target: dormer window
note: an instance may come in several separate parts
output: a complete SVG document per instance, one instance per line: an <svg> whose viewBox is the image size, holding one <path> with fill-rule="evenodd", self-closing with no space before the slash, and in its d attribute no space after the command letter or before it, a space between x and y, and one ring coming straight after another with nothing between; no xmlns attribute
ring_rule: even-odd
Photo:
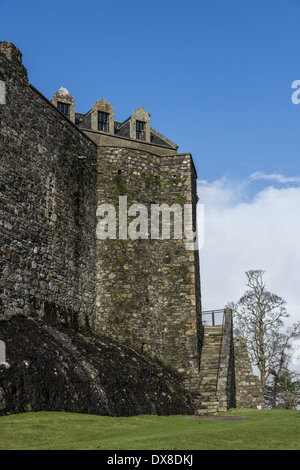
<svg viewBox="0 0 300 470"><path fill-rule="evenodd" d="M109 133L109 115L108 113L98 112L98 130L104 132Z"/></svg>
<svg viewBox="0 0 300 470"><path fill-rule="evenodd" d="M74 123L75 123L75 101L72 96L65 87L61 87L53 96L52 100L52 104L63 114L70 120Z"/></svg>
<svg viewBox="0 0 300 470"><path fill-rule="evenodd" d="M57 108L68 118L70 119L70 105L60 102L57 103Z"/></svg>
<svg viewBox="0 0 300 470"><path fill-rule="evenodd" d="M135 109L132 114L130 120L130 137L133 139L142 141L146 142L150 142L150 114L142 107Z"/></svg>
<svg viewBox="0 0 300 470"><path fill-rule="evenodd" d="M91 111L91 118L92 130L101 132L105 133L109 133L114 134L114 111L110 103L108 103L103 97L103 99L96 101Z"/></svg>
<svg viewBox="0 0 300 470"><path fill-rule="evenodd" d="M137 119L136 124L136 139L142 140L146 140L145 123L146 122L138 121Z"/></svg>

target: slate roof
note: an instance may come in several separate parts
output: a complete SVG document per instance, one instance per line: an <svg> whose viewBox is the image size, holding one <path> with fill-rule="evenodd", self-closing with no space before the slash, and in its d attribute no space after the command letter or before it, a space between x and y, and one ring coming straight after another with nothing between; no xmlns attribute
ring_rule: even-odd
<svg viewBox="0 0 300 470"><path fill-rule="evenodd" d="M91 118L92 114L92 110L91 109L88 113L84 114L79 113L75 113L75 124L79 127L84 129L91 130L92 128L92 123Z"/></svg>
<svg viewBox="0 0 300 470"><path fill-rule="evenodd" d="M152 144L174 149L177 150L178 146L173 142L168 139L157 131L150 127L150 140ZM92 130L92 122L91 118L92 114L92 109L85 114L79 113L75 113L75 123L79 128L87 130ZM122 122L114 121L114 135L121 137L130 138L130 122L131 116Z"/></svg>

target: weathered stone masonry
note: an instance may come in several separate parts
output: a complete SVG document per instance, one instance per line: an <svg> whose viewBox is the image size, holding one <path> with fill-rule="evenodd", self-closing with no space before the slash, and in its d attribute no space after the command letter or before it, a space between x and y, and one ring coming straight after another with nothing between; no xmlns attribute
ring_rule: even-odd
<svg viewBox="0 0 300 470"><path fill-rule="evenodd" d="M186 249L186 239L175 239L172 233L170 239L96 239L97 209L101 204L113 204L117 210L120 197L126 197L128 209L132 204L143 204L150 214L152 204L181 205L192 204L193 216L190 228L195 232L197 196L196 185L197 176L191 155L177 153L178 146L150 127L150 115L140 107L123 123L115 122L113 107L102 98L87 114L75 113L75 101L66 89L62 88L55 94L51 103L29 83L20 52L12 43L0 42L0 319L8 344L11 330L8 319L20 316L42 322L43 326L32 323L33 327L47 336L47 356L66 357L61 333L46 326L63 324L73 330L84 329L116 340L113 356L118 361L136 351L140 363L151 368L149 360L158 360L172 369L192 401L194 410L223 410L235 403L235 376L238 376L239 392L236 402L241 403L253 385L251 373L247 368L247 381L243 380L243 365L234 349L231 320L221 329L223 337L221 363L217 364L219 381L216 385L217 397L206 391L205 363L201 357L204 334L201 318L199 251ZM74 403L65 399L72 388L67 385L59 390L47 379L55 409L59 400L61 409L73 409ZM180 386L174 396L171 392L162 409L177 412L189 409L189 399L182 397L183 409L180 405ZM98 373L82 358L91 389L103 366L97 358ZM26 409L22 398L11 399L8 391L4 401L9 404L8 411ZM107 392L124 400L116 389L118 381L111 372ZM15 388L13 371L4 371L8 390ZM148 409L135 406L135 399L129 390L125 394L131 402L130 413ZM18 379L22 370L17 358L19 345L13 350ZM51 337L56 338L60 353L51 349ZM60 102L69 113L67 118L57 108ZM89 388L76 384L79 395ZM98 413L101 407L94 407L92 402L87 409ZM64 365L60 364L61 377L67 377ZM104 383L97 379L96 396ZM20 328L24 337L27 327L21 321ZM256 386L254 407L259 400ZM205 344L206 352L211 350L210 344ZM73 344L81 341L74 335ZM37 397L36 408L42 402ZM140 386L135 384L135 395ZM169 400L173 400L176 406L172 407ZM28 342L26 351L31 354ZM235 361L239 369L235 373ZM90 347L84 346L86 354Z"/></svg>
<svg viewBox="0 0 300 470"><path fill-rule="evenodd" d="M119 340L126 342L174 367L182 376L188 388L196 393L198 376L197 324L200 320L200 296L199 263L194 251L187 251L184 240L169 239L171 240L97 240L97 328ZM127 196L128 206L138 203L145 205L150 215L151 204L192 204L194 198L196 176L190 154L159 157L148 152L110 147L99 149L98 166L98 204L109 203L118 208L119 196Z"/></svg>
<svg viewBox="0 0 300 470"><path fill-rule="evenodd" d="M2 43L0 80L5 83L6 93L5 105L1 105L1 226L1 310L3 318L21 314L54 322L61 321L76 326L89 326L156 358L178 370L190 391L198 389L195 380L198 370L197 339L197 323L200 313L199 266L194 252L186 250L182 240L151 241L111 240L96 242L96 209L100 202L116 203L119 195L126 194L130 204L137 202L148 206L152 203L182 204L196 201L196 175L190 155L174 155L177 151L157 146L157 156L154 146L131 148L97 147L89 138L66 118L33 87L28 84L26 71L21 64L21 56L12 44Z"/></svg>
<svg viewBox="0 0 300 470"><path fill-rule="evenodd" d="M1 43L0 54L0 79L5 85L5 104L0 104L0 234L1 238L0 255L0 273L1 315L7 317L18 314L52 318L63 315L62 321L83 325L92 322L95 315L95 244L96 178L91 166L96 160L96 146L37 91L28 84L26 71L21 64L21 55L15 47L8 43ZM86 155L87 161L84 165L77 157L82 154Z"/></svg>

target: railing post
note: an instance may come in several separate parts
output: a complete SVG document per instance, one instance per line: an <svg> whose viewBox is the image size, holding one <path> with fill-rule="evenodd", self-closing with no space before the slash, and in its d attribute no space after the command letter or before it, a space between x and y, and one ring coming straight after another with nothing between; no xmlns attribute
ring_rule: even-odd
<svg viewBox="0 0 300 470"><path fill-rule="evenodd" d="M216 312L212 311L212 326L215 326L215 313Z"/></svg>

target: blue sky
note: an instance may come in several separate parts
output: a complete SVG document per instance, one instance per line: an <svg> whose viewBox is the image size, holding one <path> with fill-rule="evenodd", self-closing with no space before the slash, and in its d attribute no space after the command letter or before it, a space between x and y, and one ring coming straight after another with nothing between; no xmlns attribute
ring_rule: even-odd
<svg viewBox="0 0 300 470"><path fill-rule="evenodd" d="M252 269L266 269L267 288L286 299L292 322L299 320L300 302L299 277L300 253L300 106L292 103L292 83L300 78L300 27L300 0L196 0L112 1L91 0L87 2L69 1L0 0L1 24L0 39L14 42L23 53L23 63L28 69L30 82L49 99L63 85L75 98L77 112L87 112L98 99L105 98L114 106L116 120L125 120L136 107L143 106L151 115L151 126L179 145L179 152L192 152L199 179L199 196L205 207L205 239L200 258L204 309L221 308L229 301L237 301L245 289L245 271Z"/></svg>
<svg viewBox="0 0 300 470"><path fill-rule="evenodd" d="M113 105L117 119L122 120L129 116L136 107L143 106L151 115L151 125L178 144L181 152L191 152L200 178L210 181L225 176L232 178L245 178L255 172L280 173L289 176L300 174L299 143L300 106L291 103L291 83L300 78L299 39L300 0L189 0L185 2L164 0L148 2L117 0L113 2L91 0L87 3L72 1L0 0L1 18L0 39L14 42L23 51L23 60L29 71L29 81L50 99L58 88L65 85L75 98L78 112L87 112L97 99L104 97Z"/></svg>

